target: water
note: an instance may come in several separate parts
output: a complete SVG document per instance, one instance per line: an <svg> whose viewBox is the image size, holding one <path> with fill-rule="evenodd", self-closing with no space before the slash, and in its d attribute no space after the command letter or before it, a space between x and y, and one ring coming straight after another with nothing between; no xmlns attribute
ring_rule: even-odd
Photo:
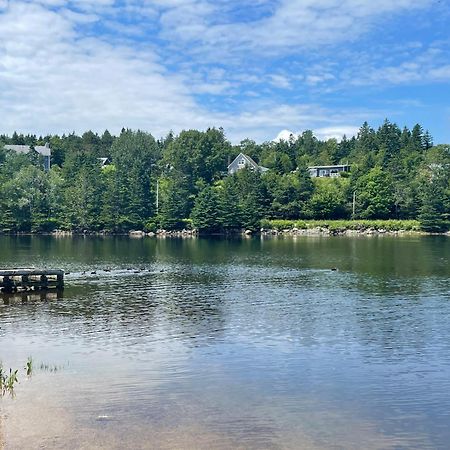
<svg viewBox="0 0 450 450"><path fill-rule="evenodd" d="M246 239L242 240L12 237L0 237L0 266L62 267L69 272L63 298L0 303L0 357L5 367L22 368L15 398L0 399L0 440L9 448L309 448L313 449L448 448L450 409L450 239L446 237L405 237ZM22 369L31 355L35 368L30 379Z"/></svg>

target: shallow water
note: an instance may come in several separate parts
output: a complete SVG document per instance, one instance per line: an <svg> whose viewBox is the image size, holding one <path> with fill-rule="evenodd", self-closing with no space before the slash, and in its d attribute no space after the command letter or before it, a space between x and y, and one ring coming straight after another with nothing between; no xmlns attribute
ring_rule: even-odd
<svg viewBox="0 0 450 450"><path fill-rule="evenodd" d="M63 268L68 272L63 298L40 298L0 304L0 357L4 366L22 369L14 397L0 400L0 441L8 448L374 448L448 448L450 408L450 239L446 237L358 237L221 240L203 239L0 237L0 265ZM29 355L33 358L34 373L28 378L23 369Z"/></svg>

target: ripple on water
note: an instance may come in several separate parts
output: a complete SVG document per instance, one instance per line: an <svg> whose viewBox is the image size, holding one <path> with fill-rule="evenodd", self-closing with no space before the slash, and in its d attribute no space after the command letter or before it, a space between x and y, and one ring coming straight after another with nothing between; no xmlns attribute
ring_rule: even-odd
<svg viewBox="0 0 450 450"><path fill-rule="evenodd" d="M179 447L222 448L358 448L376 448L444 448L450 439L448 424L450 405L450 351L448 269L448 248L440 241L430 250L433 240L421 243L396 240L304 240L272 242L162 242L96 241L88 239L72 247L71 241L52 242L36 251L33 239L22 250L30 261L56 261L68 271L63 299L1 305L0 314L1 359L5 364L21 367L29 355L36 361L63 367L55 373L37 369L31 380L22 378L15 400L2 399L2 409L7 416L6 439L18 448L31 437L48 448L95 443L100 447ZM15 244L0 237L6 249L0 256L6 264Z"/></svg>

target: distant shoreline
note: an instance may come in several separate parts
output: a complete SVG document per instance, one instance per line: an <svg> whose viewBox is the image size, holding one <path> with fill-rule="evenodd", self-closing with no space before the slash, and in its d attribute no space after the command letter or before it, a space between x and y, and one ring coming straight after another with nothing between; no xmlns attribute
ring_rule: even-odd
<svg viewBox="0 0 450 450"><path fill-rule="evenodd" d="M69 230L58 230L43 232L11 232L3 230L0 235L20 236L25 235L36 235L62 237L67 236L127 236L131 238L154 237L168 237L227 236L320 236L359 236L388 235L392 236L401 235L450 235L450 224L445 222L444 231L440 232L422 231L420 222L416 220L357 220L304 220L262 219L258 227L251 229L239 228L215 230L195 229L188 225L182 229L169 230L165 229L156 229L150 230L145 228L126 231L94 230L85 229Z"/></svg>
<svg viewBox="0 0 450 450"><path fill-rule="evenodd" d="M0 233L0 236L20 237L23 236L46 236L58 238L67 237L127 237L131 239L154 238L164 239L165 238L178 238L219 237L243 237L248 238L257 236L262 237L335 237L339 236L356 237L387 236L450 236L450 231L438 233L433 233L416 230L390 230L369 228L360 230L350 229L332 229L321 227L304 229L286 229L282 230L274 229L265 229L256 231L248 230L244 230L233 232L221 232L199 233L195 230L160 230L156 233L152 232L136 231L119 233L115 232L75 232L69 231L48 233L38 232L34 233L28 232Z"/></svg>

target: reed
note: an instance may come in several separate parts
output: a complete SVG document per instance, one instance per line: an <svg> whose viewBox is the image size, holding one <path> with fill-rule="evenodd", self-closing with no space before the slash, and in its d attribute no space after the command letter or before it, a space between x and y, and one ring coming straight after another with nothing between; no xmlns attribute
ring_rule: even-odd
<svg viewBox="0 0 450 450"><path fill-rule="evenodd" d="M9 374L5 371L2 365L0 365L0 395L3 396L7 394L14 395L14 390L15 384L18 383L18 370L13 371L10 367Z"/></svg>

